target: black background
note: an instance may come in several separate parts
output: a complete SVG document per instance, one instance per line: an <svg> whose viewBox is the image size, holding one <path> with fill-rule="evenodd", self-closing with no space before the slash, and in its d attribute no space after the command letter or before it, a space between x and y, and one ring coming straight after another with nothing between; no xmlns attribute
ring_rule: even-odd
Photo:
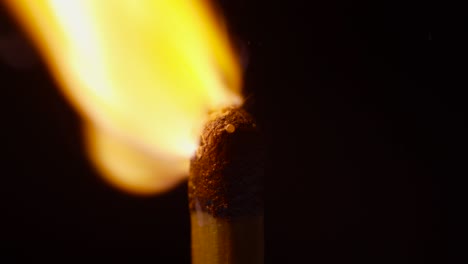
<svg viewBox="0 0 468 264"><path fill-rule="evenodd" d="M274 3L269 1L217 1L228 22L231 33L245 63L245 95L249 98L248 106L264 130L268 149L266 187L266 263L446 263L453 252L448 235L453 228L447 204L458 199L452 186L466 173L463 163L466 106L461 90L466 88L466 19L461 8L450 4L385 1L326 1ZM93 262L96 258L106 263L190 263L190 234L185 183L161 196L142 198L126 195L110 187L97 176L82 151L78 115L61 96L37 55L3 10L0 17L0 70L2 101L2 146L0 239L2 256L12 256L18 262L57 261L68 263L77 260Z"/></svg>

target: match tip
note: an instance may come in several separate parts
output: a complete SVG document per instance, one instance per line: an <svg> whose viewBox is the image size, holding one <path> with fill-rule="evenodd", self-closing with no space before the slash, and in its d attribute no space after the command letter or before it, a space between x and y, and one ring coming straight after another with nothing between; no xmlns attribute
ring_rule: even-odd
<svg viewBox="0 0 468 264"><path fill-rule="evenodd" d="M201 143L196 154L191 161L189 183L189 206L191 211L201 210L216 217L229 218L240 216L255 215L263 213L263 195L264 153L261 135L251 115L241 108L227 108L222 111L215 113L207 123L201 137Z"/></svg>

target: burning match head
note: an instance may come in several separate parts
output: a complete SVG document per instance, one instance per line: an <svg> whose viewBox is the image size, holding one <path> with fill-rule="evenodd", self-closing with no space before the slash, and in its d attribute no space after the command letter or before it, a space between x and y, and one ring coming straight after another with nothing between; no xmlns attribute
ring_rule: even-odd
<svg viewBox="0 0 468 264"><path fill-rule="evenodd" d="M264 149L260 132L253 119L243 108L226 108L219 112L213 113L206 125L202 134L199 148L191 161L189 181L189 206L191 211L202 211L215 217L229 219L244 216L253 216L263 214L263 197Z"/></svg>

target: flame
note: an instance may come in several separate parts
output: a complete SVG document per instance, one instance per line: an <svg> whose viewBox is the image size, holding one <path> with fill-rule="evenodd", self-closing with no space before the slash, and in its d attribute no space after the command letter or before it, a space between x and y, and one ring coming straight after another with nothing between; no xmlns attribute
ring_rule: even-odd
<svg viewBox="0 0 468 264"><path fill-rule="evenodd" d="M207 1L181 0L9 0L5 2L37 47L64 94L83 117L85 143L91 159L102 174L110 183L132 193L147 194L166 191L187 177L190 158L198 145L198 140L209 111L242 103L240 69L222 20L215 13Z"/></svg>

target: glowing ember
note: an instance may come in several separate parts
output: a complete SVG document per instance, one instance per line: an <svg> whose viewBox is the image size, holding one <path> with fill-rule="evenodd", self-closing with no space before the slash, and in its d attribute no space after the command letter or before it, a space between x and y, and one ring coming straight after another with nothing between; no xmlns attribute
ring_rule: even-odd
<svg viewBox="0 0 468 264"><path fill-rule="evenodd" d="M90 156L105 177L113 184L131 192L144 194L165 191L187 177L189 160L198 145L198 139L209 112L223 107L241 104L241 78L237 60L232 51L221 20L214 15L207 1L167 0L66 0L6 0L7 4L36 44L63 92L85 119L84 132Z"/></svg>

